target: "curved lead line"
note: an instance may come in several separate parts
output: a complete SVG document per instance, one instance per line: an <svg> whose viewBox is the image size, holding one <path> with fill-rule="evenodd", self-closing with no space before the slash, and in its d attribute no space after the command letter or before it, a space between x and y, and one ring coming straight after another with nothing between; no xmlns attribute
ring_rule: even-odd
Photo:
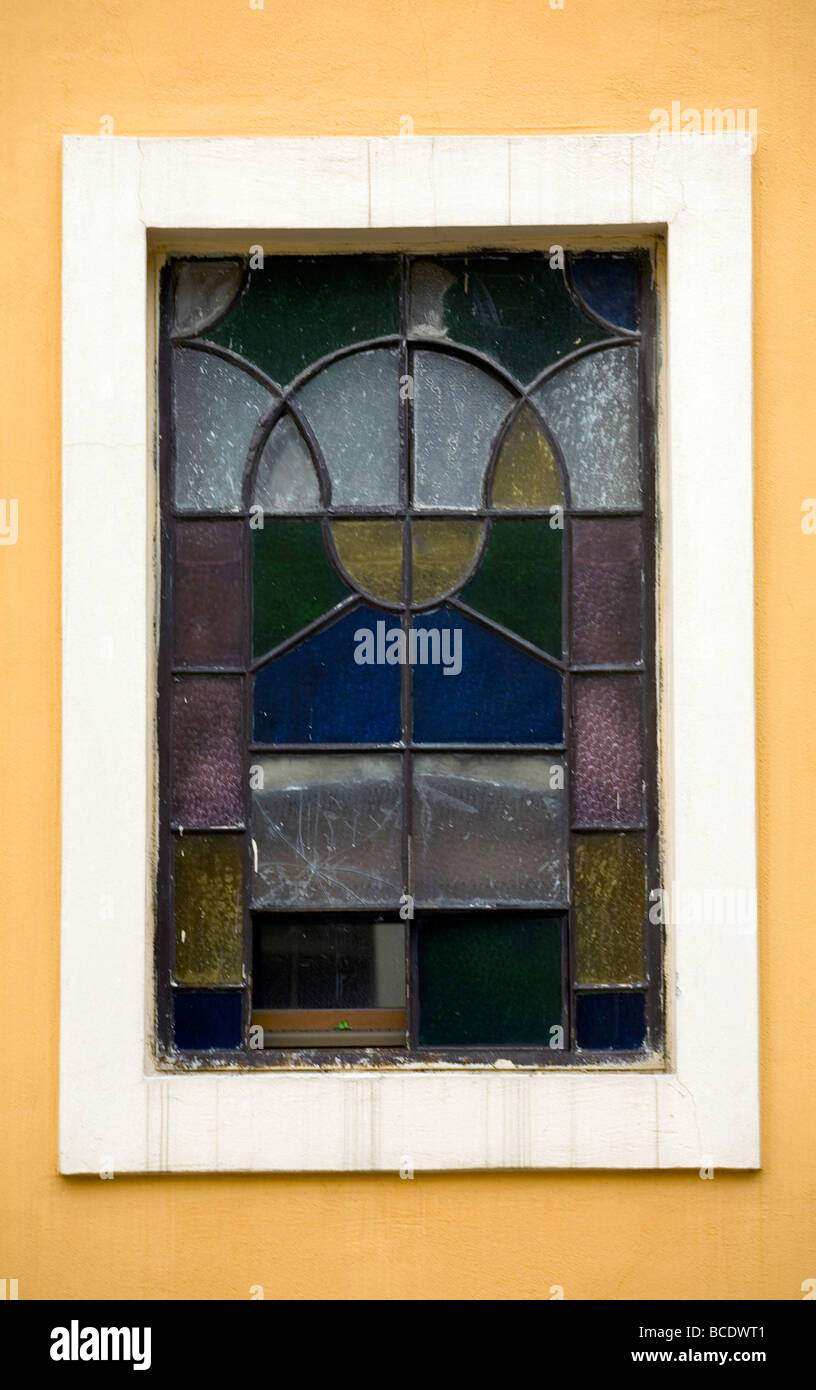
<svg viewBox="0 0 816 1390"><path fill-rule="evenodd" d="M566 262L561 271L567 291L582 313L603 329L613 334L624 334L630 338L638 338L640 334L639 330L629 330L613 323L602 316L587 303L575 284L572 273L572 262L575 253L567 253Z"/></svg>
<svg viewBox="0 0 816 1390"><path fill-rule="evenodd" d="M222 255L217 257L188 257L181 264L214 265L228 263L242 266L242 273L236 290L223 308L210 318L205 317L198 325L193 334L170 333L170 337L174 343L187 345L188 339L198 338L202 331L218 327L228 316L245 293L249 285L250 271L247 257ZM175 291L174 293L174 315L175 313Z"/></svg>
<svg viewBox="0 0 816 1390"><path fill-rule="evenodd" d="M483 506L485 510L493 510L492 495L496 467L501 450L515 422L525 406L529 407L553 454L558 469L562 498L562 510L569 510L571 503L570 485L564 456L559 443L547 424L537 404L529 395L532 388L528 388L508 411L497 432L483 480L482 493ZM499 515L503 509L495 509Z"/></svg>
<svg viewBox="0 0 816 1390"><path fill-rule="evenodd" d="M321 447L305 416L295 402L284 398L274 403L258 422L249 445L242 483L242 505L246 511L251 507L261 461L267 443L275 427L287 416L292 419L294 425L309 452L318 482L321 508L325 511L331 507L331 480Z"/></svg>
<svg viewBox="0 0 816 1390"><path fill-rule="evenodd" d="M291 398L291 387L285 390L262 370L234 351L199 337L184 340L183 347L218 357L244 372L269 391L275 399L259 420L249 444L241 485L242 507L247 511L251 505L260 459L272 429L285 414L290 414L310 453L317 476L322 508L331 506L331 481L320 446L304 414Z"/></svg>
<svg viewBox="0 0 816 1390"><path fill-rule="evenodd" d="M444 593L427 602L410 604L410 612L420 613L430 611L449 601L452 597L463 590L472 579L481 564L487 549L492 522L492 517L480 518L482 522L482 535L475 556L468 569L463 579L459 580ZM423 520L422 515L414 513L413 520ZM461 520L468 520L464 516Z"/></svg>
<svg viewBox="0 0 816 1390"><path fill-rule="evenodd" d="M275 426L287 415L291 417L309 452L318 479L321 507L325 510L331 507L331 480L321 447L305 416L295 402L284 397L276 401L259 420L249 445L242 483L242 504L247 511L251 507L261 459L268 440Z"/></svg>
<svg viewBox="0 0 816 1390"><path fill-rule="evenodd" d="M620 336L582 347L560 359L555 363L543 369L524 389L524 396L529 397L546 381L555 376L563 370L582 358L601 352L621 347L631 347L636 351L640 343L642 334L638 333L630 336Z"/></svg>

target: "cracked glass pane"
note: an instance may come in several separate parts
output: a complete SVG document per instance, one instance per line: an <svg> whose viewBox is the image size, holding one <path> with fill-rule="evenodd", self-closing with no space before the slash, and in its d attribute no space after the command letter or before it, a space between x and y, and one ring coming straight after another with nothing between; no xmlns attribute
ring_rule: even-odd
<svg viewBox="0 0 816 1390"><path fill-rule="evenodd" d="M269 756L252 765L252 833L257 849L257 868L253 875L252 906L258 908L398 907L402 889L402 785L400 756L321 755Z"/></svg>
<svg viewBox="0 0 816 1390"><path fill-rule="evenodd" d="M482 755L417 755L414 760L414 834L415 892L418 906L466 907L505 904L565 905L567 900L567 796L562 758Z"/></svg>

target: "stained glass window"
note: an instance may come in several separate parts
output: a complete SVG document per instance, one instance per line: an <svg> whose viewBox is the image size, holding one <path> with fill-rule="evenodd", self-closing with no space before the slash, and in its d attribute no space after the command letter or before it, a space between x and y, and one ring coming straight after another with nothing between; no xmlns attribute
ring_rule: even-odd
<svg viewBox="0 0 816 1390"><path fill-rule="evenodd" d="M515 1060L522 1065L606 1064L650 1057L662 1049L661 926L649 920L649 886L659 883L656 766L654 394L654 292L648 251L363 255L169 258L162 273L160 355L161 622L159 687L160 815L157 955L159 1039L166 1058L264 1063Z"/></svg>

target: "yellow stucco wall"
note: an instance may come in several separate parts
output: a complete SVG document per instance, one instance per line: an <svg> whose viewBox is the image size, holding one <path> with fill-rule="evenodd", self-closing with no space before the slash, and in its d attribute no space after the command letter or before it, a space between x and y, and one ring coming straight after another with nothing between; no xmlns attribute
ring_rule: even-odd
<svg viewBox="0 0 816 1390"><path fill-rule="evenodd" d="M6 0L2 28L2 296L0 496L20 499L18 545L0 549L0 811L2 951L0 999L0 1278L18 1278L20 1298L106 1297L247 1298L254 1283L274 1296L546 1297L555 1283L571 1298L801 1298L802 1280L816 1277L816 921L816 643L816 537L801 533L801 500L816 495L816 274L812 191L816 183L816 11L811 0L572 0L554 12L547 0L271 1L254 11L247 0ZM701 1179L695 1174L546 1174L229 1177L67 1179L57 1176L60 627L60 136L95 132L106 115L119 135L396 134L406 113L419 133L527 133L647 130L652 108L757 108L759 132L755 169L756 580L763 1172ZM722 517L723 563L727 564L729 518ZM116 786L101 814L115 814Z"/></svg>

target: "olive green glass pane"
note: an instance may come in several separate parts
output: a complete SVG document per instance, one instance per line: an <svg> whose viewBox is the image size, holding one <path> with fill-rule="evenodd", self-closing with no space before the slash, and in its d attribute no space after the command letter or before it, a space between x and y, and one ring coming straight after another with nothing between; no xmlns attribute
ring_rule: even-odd
<svg viewBox="0 0 816 1390"><path fill-rule="evenodd" d="M470 606L536 646L560 659L562 652L562 530L548 518L529 519L495 519L490 524L490 534L484 558L473 580L463 591L461 597Z"/></svg>
<svg viewBox="0 0 816 1390"><path fill-rule="evenodd" d="M400 263L398 257L344 256L306 257L267 257L263 268L250 270L247 287L230 314L208 334L211 340L242 355L281 385L288 383L306 367L342 347L399 332Z"/></svg>
<svg viewBox="0 0 816 1390"><path fill-rule="evenodd" d="M544 368L577 349L611 336L585 315L568 293L562 270L550 268L548 254L514 254L418 259L410 269L410 330L413 335L472 346L489 357L521 383L530 383Z"/></svg>
<svg viewBox="0 0 816 1390"><path fill-rule="evenodd" d="M241 984L243 975L243 925L242 902L243 868L243 836L230 834L197 834L174 837L175 980L184 985Z"/></svg>
<svg viewBox="0 0 816 1390"><path fill-rule="evenodd" d="M352 584L368 596L387 604L396 604L401 601L403 588L403 523L399 520L343 520L332 523L331 532L339 561Z"/></svg>
<svg viewBox="0 0 816 1390"><path fill-rule="evenodd" d="M496 507L505 509L544 508L563 505L563 495L558 464L549 441L533 411L526 404L512 423L502 444L497 458L489 501Z"/></svg>
<svg viewBox="0 0 816 1390"><path fill-rule="evenodd" d="M414 518L412 530L412 602L417 605L430 603L457 588L465 579L479 555L484 533L484 523L480 521Z"/></svg>
<svg viewBox="0 0 816 1390"><path fill-rule="evenodd" d="M421 1046L549 1046L552 1028L562 1025L562 918L514 919L498 913L485 918L437 918L419 922L417 928L420 1027Z"/></svg>
<svg viewBox="0 0 816 1390"><path fill-rule="evenodd" d="M263 528L253 532L253 652L256 657L270 650L314 621L349 596L327 555L320 520L267 520Z"/></svg>
<svg viewBox="0 0 816 1390"><path fill-rule="evenodd" d="M397 349L384 348L357 352L330 363L299 388L295 400L321 452L331 489L331 501L336 508L364 509L396 506L399 499L400 447L399 407L400 369Z"/></svg>
<svg viewBox="0 0 816 1390"><path fill-rule="evenodd" d="M646 883L645 840L642 834L601 833L575 836L576 983L581 984L627 984L642 981L644 977L644 924L646 912Z"/></svg>

